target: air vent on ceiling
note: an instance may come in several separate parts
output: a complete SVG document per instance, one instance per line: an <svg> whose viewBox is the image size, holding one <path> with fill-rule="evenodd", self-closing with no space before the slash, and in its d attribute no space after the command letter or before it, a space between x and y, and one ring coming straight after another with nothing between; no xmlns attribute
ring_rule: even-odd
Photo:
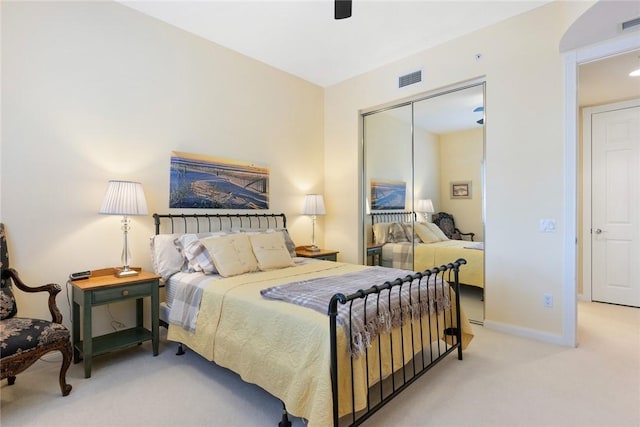
<svg viewBox="0 0 640 427"><path fill-rule="evenodd" d="M633 19L622 23L622 30L624 31L637 26L640 25L640 17Z"/></svg>
<svg viewBox="0 0 640 427"><path fill-rule="evenodd" d="M399 77L399 88L418 83L422 81L422 70L418 70L418 71L413 72Z"/></svg>

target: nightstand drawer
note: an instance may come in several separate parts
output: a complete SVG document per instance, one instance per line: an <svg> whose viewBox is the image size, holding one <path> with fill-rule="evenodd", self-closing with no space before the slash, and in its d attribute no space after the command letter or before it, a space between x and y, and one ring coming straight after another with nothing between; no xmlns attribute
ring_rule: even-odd
<svg viewBox="0 0 640 427"><path fill-rule="evenodd" d="M93 291L91 304L96 304L107 303L113 301L120 301L124 299L145 296L150 296L153 288L153 282L145 282L141 283L130 285Z"/></svg>

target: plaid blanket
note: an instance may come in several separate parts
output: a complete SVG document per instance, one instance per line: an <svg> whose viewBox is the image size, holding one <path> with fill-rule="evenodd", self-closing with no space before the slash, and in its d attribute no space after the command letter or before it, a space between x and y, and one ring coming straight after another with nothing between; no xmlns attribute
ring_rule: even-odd
<svg viewBox="0 0 640 427"><path fill-rule="evenodd" d="M409 242L401 242L403 243L392 244L392 265L394 268L407 269L413 269L413 259L414 245Z"/></svg>
<svg viewBox="0 0 640 427"><path fill-rule="evenodd" d="M349 304L339 304L337 321L344 329L351 342L350 350L353 357L362 355L378 335L403 325L410 319L414 319L435 312L439 313L451 307L447 283L434 276L428 280L424 279L393 288L389 299L386 293L379 299L373 295L366 299L366 309L364 299L355 300L351 309ZM349 294L377 285L413 274L413 271L374 266L359 272L300 281L261 290L262 297L269 299L280 300L310 308L326 315L330 300L335 293ZM348 323L351 314L351 324Z"/></svg>
<svg viewBox="0 0 640 427"><path fill-rule="evenodd" d="M179 285L174 285L173 288L176 288L175 294L170 302L171 308L169 315L169 323L179 326L191 332L195 331L201 299L205 288L212 280L221 278L221 276L206 275L202 273L176 273L171 277L170 281L178 281Z"/></svg>

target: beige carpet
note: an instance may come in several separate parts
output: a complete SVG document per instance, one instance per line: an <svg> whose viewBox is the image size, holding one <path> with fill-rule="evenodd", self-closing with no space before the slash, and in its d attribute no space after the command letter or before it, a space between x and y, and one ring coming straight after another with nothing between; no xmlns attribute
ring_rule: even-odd
<svg viewBox="0 0 640 427"><path fill-rule="evenodd" d="M412 393L405 392L363 425L371 426L640 426L640 309L594 303L579 303L579 348L567 348L506 335L474 325L476 336L466 352L463 362L451 356L411 386ZM58 363L41 361L18 377L14 387L2 382L0 423L3 427L24 426L276 426L279 420L280 403L256 386L243 383L235 374L206 362L191 351L181 357L175 356L175 345L162 339L160 356L152 357L149 344L94 358L93 377L84 380L82 364L72 365L67 379L74 387L69 397L61 397L57 381ZM304 426L302 420L294 419L294 426Z"/></svg>

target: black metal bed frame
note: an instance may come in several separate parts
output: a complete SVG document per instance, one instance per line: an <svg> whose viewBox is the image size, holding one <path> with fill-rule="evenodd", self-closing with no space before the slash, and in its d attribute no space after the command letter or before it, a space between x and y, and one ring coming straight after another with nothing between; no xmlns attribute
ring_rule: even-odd
<svg viewBox="0 0 640 427"><path fill-rule="evenodd" d="M234 213L220 214L161 214L153 213L156 235L161 233L161 219L165 219L170 222L170 229L165 232L172 234L177 233L198 233L225 230L230 230L236 227L242 228L248 226L249 229L286 228L286 217L284 213L277 214L273 213L247 214ZM216 221L218 226L212 227Z"/></svg>
<svg viewBox="0 0 640 427"><path fill-rule="evenodd" d="M457 350L459 360L462 360L462 334L460 318L460 302L458 288L458 277L459 267L467 262L463 258L452 263L376 285L349 295L337 294L332 297L328 307L331 354L331 372L333 407L333 422L336 427L345 423L349 425L359 425L371 416L449 354ZM382 334L379 338L377 348L367 348L364 355L366 376L367 404L364 410L356 411L354 399L355 384L353 374L353 360L350 356L351 414L339 419L338 354L338 337L338 305L348 305L349 315L348 325L350 325L354 301L364 298L365 308L370 298L375 298L376 308L384 298L390 301L392 291L402 292L403 287L424 286L423 280L429 280L433 275L442 279L442 287L446 281L455 293L455 313L450 312L443 316L444 325L436 324L436 330L443 330L449 339L443 341L432 335L432 320L430 315L424 316L429 320L425 329L421 320L417 331L413 322L409 321L400 327L400 348L405 349L404 337L406 329L411 341L411 349L418 348L423 349L409 360L405 360L403 351L401 364L394 367L393 342L393 334L385 334L391 353L392 373L388 378L374 383L369 376L369 361L371 352L377 352L378 360L382 360ZM252 229L277 228L286 228L286 217L283 213L277 214L266 213L248 214L157 214L153 214L155 225L155 233L197 233L248 227ZM385 212L385 221L410 221L416 214L411 212ZM283 401L282 419L279 424L280 427L291 426ZM162 229L161 224L163 218L171 224ZM381 363L378 368L378 377L383 379ZM437 316L434 322L439 322Z"/></svg>
<svg viewBox="0 0 640 427"><path fill-rule="evenodd" d="M372 224L380 223L399 222L415 222L417 218L415 212L405 211L375 211L371 212Z"/></svg>
<svg viewBox="0 0 640 427"><path fill-rule="evenodd" d="M378 337L378 345L365 349L365 354L360 356L365 358L365 379L368 392L366 408L358 414L354 399L355 391L353 372L353 358L350 358L351 414L345 421L350 426L360 425L391 400L453 351L458 350L458 360L462 360L462 334L458 285L459 267L467 262L462 258L452 263L376 285L349 295L337 294L332 297L329 307L331 346L331 366L334 426L339 426L338 362L337 328L338 304L349 305L349 317L347 330L351 331L353 305L355 300L364 299L365 308L369 299L373 298L377 317L381 300L390 301L392 292L401 293L403 287L409 287L409 295L414 295L411 287L418 287L418 299L425 297L420 290L432 276L442 279L439 283L444 294L446 283L452 287L455 294L455 315L451 310L443 316L444 325L439 325L438 317L425 316L427 323L426 327L421 320L418 327L410 320L405 321L400 328L399 336L402 362L395 366L393 334ZM381 362L385 356L391 361L391 373L386 381L371 382L369 371L370 351L377 354L378 365L375 378L385 378ZM409 360L405 359L405 329L410 337L409 345L413 355L415 348L422 349ZM435 322L436 331L442 330L454 342L441 341L439 337L432 335L432 322ZM383 353L381 341L387 339L389 352ZM401 309L403 299L398 299ZM365 310L364 324L367 323ZM385 387L392 389L385 392Z"/></svg>

